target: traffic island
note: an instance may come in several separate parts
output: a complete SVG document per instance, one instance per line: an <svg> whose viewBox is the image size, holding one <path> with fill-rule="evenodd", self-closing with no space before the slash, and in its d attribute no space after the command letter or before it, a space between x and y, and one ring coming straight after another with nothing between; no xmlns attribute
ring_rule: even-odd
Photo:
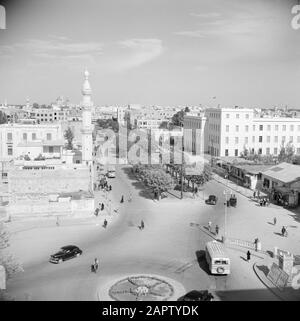
<svg viewBox="0 0 300 321"><path fill-rule="evenodd" d="M101 301L171 301L176 300L186 293L185 288L179 282L164 276L154 275L143 274L139 275L133 275L114 278L99 289L98 294L98 299Z"/></svg>

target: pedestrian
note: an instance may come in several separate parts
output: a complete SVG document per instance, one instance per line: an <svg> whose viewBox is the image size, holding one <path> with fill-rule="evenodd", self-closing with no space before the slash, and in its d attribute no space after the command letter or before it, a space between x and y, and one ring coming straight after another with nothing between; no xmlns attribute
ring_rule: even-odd
<svg viewBox="0 0 300 321"><path fill-rule="evenodd" d="M257 194L258 199L260 196L260 191L258 189Z"/></svg>
<svg viewBox="0 0 300 321"><path fill-rule="evenodd" d="M251 254L249 250L247 252L247 262L249 262L251 258Z"/></svg>
<svg viewBox="0 0 300 321"><path fill-rule="evenodd" d="M112 191L112 187L113 186L109 185L109 191Z"/></svg>
<svg viewBox="0 0 300 321"><path fill-rule="evenodd" d="M59 226L60 225L59 221L59 217L57 216L56 222L56 226Z"/></svg>
<svg viewBox="0 0 300 321"><path fill-rule="evenodd" d="M196 185L195 190L196 197L198 194L198 187Z"/></svg>
<svg viewBox="0 0 300 321"><path fill-rule="evenodd" d="M286 230L286 229L283 225L281 232L282 232L282 236L285 236Z"/></svg>
<svg viewBox="0 0 300 321"><path fill-rule="evenodd" d="M276 225L277 221L276 217L274 217L273 220L273 225Z"/></svg>
<svg viewBox="0 0 300 321"><path fill-rule="evenodd" d="M124 196L122 194L121 201L119 202L123 203L124 201Z"/></svg>
<svg viewBox="0 0 300 321"><path fill-rule="evenodd" d="M104 228L106 228L108 223L106 219L104 219L104 223L103 224Z"/></svg>
<svg viewBox="0 0 300 321"><path fill-rule="evenodd" d="M101 211L105 210L104 209L104 203L102 203L101 206Z"/></svg>
<svg viewBox="0 0 300 321"><path fill-rule="evenodd" d="M256 196L256 191L254 191L253 193L253 197L255 200Z"/></svg>
<svg viewBox="0 0 300 321"><path fill-rule="evenodd" d="M97 258L95 258L94 263L94 270L96 274L99 267L99 262Z"/></svg>
<svg viewBox="0 0 300 321"><path fill-rule="evenodd" d="M215 230L216 237L219 233L219 229L218 225L216 225Z"/></svg>
<svg viewBox="0 0 300 321"><path fill-rule="evenodd" d="M143 230L144 228L144 221L142 219L141 222L140 228Z"/></svg>
<svg viewBox="0 0 300 321"><path fill-rule="evenodd" d="M208 223L208 228L209 232L211 232L211 228L212 222L210 220Z"/></svg>

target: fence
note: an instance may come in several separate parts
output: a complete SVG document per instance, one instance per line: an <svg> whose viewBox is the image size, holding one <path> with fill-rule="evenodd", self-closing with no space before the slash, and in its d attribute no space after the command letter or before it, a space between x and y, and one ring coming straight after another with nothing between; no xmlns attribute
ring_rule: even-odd
<svg viewBox="0 0 300 321"><path fill-rule="evenodd" d="M256 245L256 243L248 241L232 238L226 238L225 242L226 244L235 245L237 246L249 248L253 250L261 250L261 246L259 241L257 244L259 245Z"/></svg>

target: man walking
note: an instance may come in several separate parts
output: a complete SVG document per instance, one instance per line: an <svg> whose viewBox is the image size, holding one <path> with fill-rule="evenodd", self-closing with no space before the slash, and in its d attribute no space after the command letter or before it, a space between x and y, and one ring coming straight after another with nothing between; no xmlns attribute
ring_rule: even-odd
<svg viewBox="0 0 300 321"><path fill-rule="evenodd" d="M219 233L219 229L218 225L216 225L215 230L216 235L217 237Z"/></svg>
<svg viewBox="0 0 300 321"><path fill-rule="evenodd" d="M249 250L247 252L247 262L249 262L251 258L251 254Z"/></svg>
<svg viewBox="0 0 300 321"><path fill-rule="evenodd" d="M273 225L276 225L277 221L276 217L274 217L273 220Z"/></svg>
<svg viewBox="0 0 300 321"><path fill-rule="evenodd" d="M209 232L211 232L211 228L212 222L210 220L208 223L208 228Z"/></svg>

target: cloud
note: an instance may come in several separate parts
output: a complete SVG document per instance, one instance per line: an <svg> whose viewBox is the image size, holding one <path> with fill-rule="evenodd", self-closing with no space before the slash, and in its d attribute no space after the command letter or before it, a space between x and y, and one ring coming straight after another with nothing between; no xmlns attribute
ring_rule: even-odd
<svg viewBox="0 0 300 321"><path fill-rule="evenodd" d="M103 44L96 42L73 42L65 37L61 37L51 36L48 40L32 39L22 42L4 46L0 46L0 56L9 54L12 56L16 56L22 54L23 57L45 60L55 62L60 62L69 60L91 60L95 57L102 54L103 50Z"/></svg>
<svg viewBox="0 0 300 321"><path fill-rule="evenodd" d="M211 12L207 13L190 13L190 15L198 18L216 18L221 16L221 14L217 12Z"/></svg>
<svg viewBox="0 0 300 321"><path fill-rule="evenodd" d="M161 39L155 39L149 38L151 39L129 39L122 41L118 42L118 44L121 49L121 55L118 59L115 64L114 71L124 71L133 68L138 67L151 61L157 58L163 53L164 50Z"/></svg>

